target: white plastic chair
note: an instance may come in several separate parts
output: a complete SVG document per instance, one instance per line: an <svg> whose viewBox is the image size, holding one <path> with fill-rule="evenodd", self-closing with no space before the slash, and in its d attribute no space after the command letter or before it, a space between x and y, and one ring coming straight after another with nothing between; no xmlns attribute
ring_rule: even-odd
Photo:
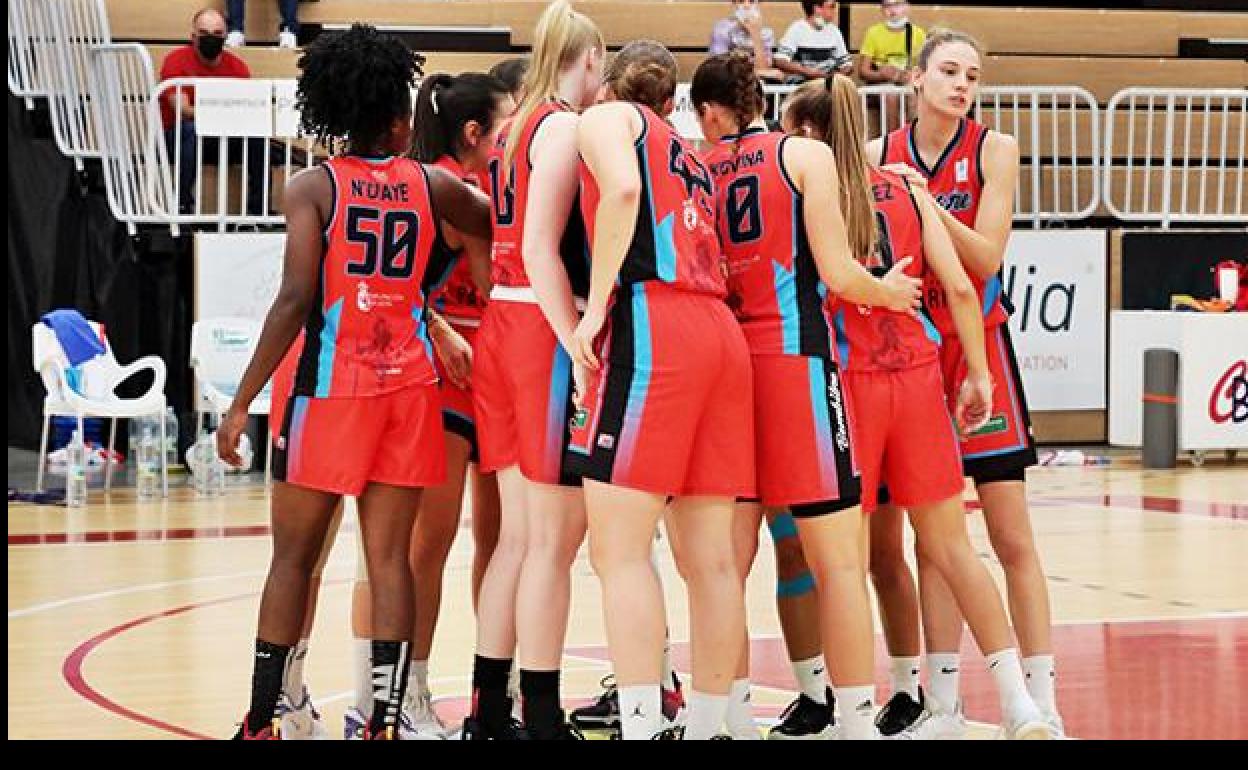
<svg viewBox="0 0 1248 770"><path fill-rule="evenodd" d="M192 327L190 361L197 382L196 415L196 432L202 430L204 416L210 413L216 414L219 422L232 403L246 368L254 352L261 330L260 324L253 319L222 317L195 321ZM248 407L248 415L269 415L271 406L271 382L262 390ZM265 460L265 472L266 484L270 477L272 446L272 432L268 431Z"/></svg>
<svg viewBox="0 0 1248 770"><path fill-rule="evenodd" d="M165 447L166 435L164 430L166 366L158 356L146 356L126 366L118 363L99 322L88 322L106 347L105 353L83 365L82 394L71 388L68 382L68 360L53 330L40 321L32 326L33 365L43 381L46 392L43 410L41 443L36 485L38 491L43 491L44 467L47 461L47 447L50 418L54 416L76 417L80 436L85 440L84 417L106 417L111 419L108 446L109 454L106 468L105 489L110 490L117 420L157 415L160 426L161 447ZM147 392L139 398L129 399L118 397L115 392L116 387L133 375L146 369L153 372L154 380ZM162 495L168 495L167 453L161 451Z"/></svg>

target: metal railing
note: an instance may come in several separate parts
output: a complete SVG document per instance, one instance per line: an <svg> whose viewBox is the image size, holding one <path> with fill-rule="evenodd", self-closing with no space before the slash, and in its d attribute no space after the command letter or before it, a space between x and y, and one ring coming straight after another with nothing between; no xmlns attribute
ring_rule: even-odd
<svg viewBox="0 0 1248 770"><path fill-rule="evenodd" d="M297 114L294 110L294 80L176 78L161 82L152 89L150 101L153 115L165 111L165 125L160 126L166 148L174 199L180 203L168 211L168 221L188 225L216 224L220 230L232 225L282 225L285 219L274 210L281 192L295 173L314 164L318 150L313 140L299 135ZM242 120L225 120L213 116L240 105L247 107ZM196 113L193 125L183 123L177 105L190 104ZM208 173L208 168L215 168L215 176ZM232 187L231 178L240 183Z"/></svg>
<svg viewBox="0 0 1248 770"><path fill-rule="evenodd" d="M125 224L133 235L137 224L170 224L177 228L169 214L178 210L160 121L150 97L155 84L152 65L146 47L134 43L96 45L91 50L91 88L97 107L95 111L96 131L102 146L101 160L108 204L114 217Z"/></svg>
<svg viewBox="0 0 1248 770"><path fill-rule="evenodd" d="M99 158L101 153L92 113L95 107L90 88L89 53L92 46L111 43L106 9L103 0L41 0L34 5L36 18L42 14L42 25L36 33L36 52L35 67L46 79L51 121L55 140L62 153L73 159L81 171L83 158Z"/></svg>
<svg viewBox="0 0 1248 770"><path fill-rule="evenodd" d="M1159 222L1164 229L1175 223L1248 223L1248 205L1245 201L1245 163L1248 126L1248 89L1223 89L1127 88L1111 97L1105 112L1105 141L1103 174L1104 206L1119 220Z"/></svg>
<svg viewBox="0 0 1248 770"><path fill-rule="evenodd" d="M39 48L48 44L43 4L37 0L7 0L8 42L8 82L10 90L15 96L24 100L27 109L33 109L35 98L46 97L48 93L47 80L44 68L38 66Z"/></svg>

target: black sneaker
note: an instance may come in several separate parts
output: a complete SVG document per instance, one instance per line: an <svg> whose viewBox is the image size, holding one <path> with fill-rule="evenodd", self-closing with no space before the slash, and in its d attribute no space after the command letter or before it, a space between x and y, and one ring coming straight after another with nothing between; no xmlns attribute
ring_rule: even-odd
<svg viewBox="0 0 1248 770"><path fill-rule="evenodd" d="M470 716L464 719L460 735L460 740L527 740L527 736L518 720L510 719L506 730L498 734L493 733L484 725L485 724Z"/></svg>
<svg viewBox="0 0 1248 770"><path fill-rule="evenodd" d="M540 738L531 728L522 729L520 739L525 740L544 740L563 741L567 740L582 741L586 740L584 736L577 727L563 720L561 714L561 720L559 726L550 734Z"/></svg>
<svg viewBox="0 0 1248 770"><path fill-rule="evenodd" d="M827 705L818 703L803 693L785 709L781 715L779 724L772 728L768 735L768 740L828 740L833 731L834 719L834 699L832 690L827 688Z"/></svg>
<svg viewBox="0 0 1248 770"><path fill-rule="evenodd" d="M620 730L620 709L618 691L613 675L608 675L601 680L601 685L605 690L595 703L573 710L570 715L570 719L573 725L582 730Z"/></svg>
<svg viewBox="0 0 1248 770"><path fill-rule="evenodd" d="M652 740L685 740L685 727L677 725L663 730L653 736ZM715 741L732 740L731 736L724 734L718 734L709 739Z"/></svg>
<svg viewBox="0 0 1248 770"><path fill-rule="evenodd" d="M920 719L924 712L924 698L921 686L919 692L919 698L917 702L905 691L896 692L879 712L875 721L875 725L882 735L886 737L897 735L913 725Z"/></svg>

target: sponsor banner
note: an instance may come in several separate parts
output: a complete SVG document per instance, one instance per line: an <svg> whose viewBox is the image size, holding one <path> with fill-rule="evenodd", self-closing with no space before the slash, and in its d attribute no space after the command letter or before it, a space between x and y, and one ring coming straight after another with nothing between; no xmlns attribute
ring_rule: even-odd
<svg viewBox="0 0 1248 770"><path fill-rule="evenodd" d="M196 233L195 238L195 319L220 318L249 318L262 323L276 295L280 284L285 237L284 233Z"/></svg>

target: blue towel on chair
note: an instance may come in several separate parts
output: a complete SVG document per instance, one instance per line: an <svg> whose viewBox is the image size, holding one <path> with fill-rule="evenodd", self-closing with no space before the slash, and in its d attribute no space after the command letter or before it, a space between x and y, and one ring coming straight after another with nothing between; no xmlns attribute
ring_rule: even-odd
<svg viewBox="0 0 1248 770"><path fill-rule="evenodd" d="M74 309L58 309L50 312L41 317L41 321L53 330L72 368L107 352L105 345L82 314Z"/></svg>

